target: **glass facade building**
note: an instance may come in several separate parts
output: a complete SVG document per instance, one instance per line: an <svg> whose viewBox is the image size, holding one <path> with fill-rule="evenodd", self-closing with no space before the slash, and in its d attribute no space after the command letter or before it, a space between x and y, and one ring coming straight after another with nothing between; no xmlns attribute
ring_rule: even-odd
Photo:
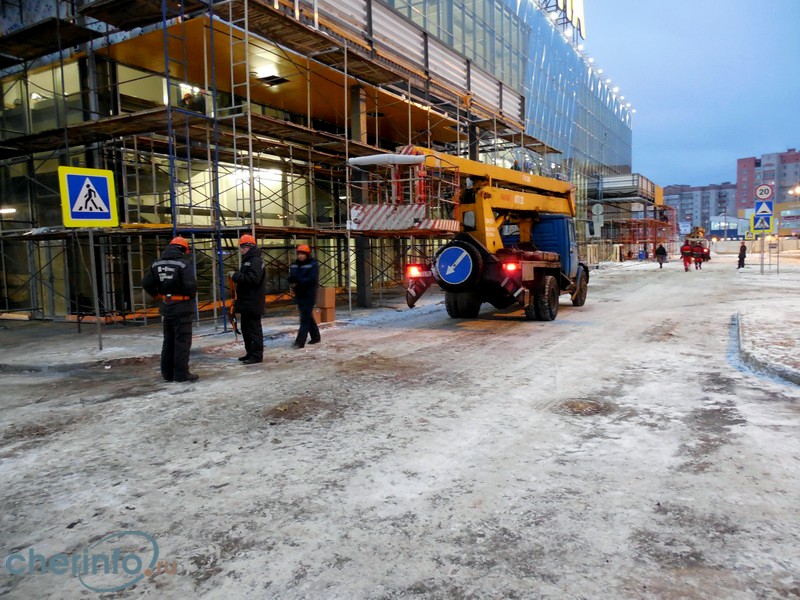
<svg viewBox="0 0 800 600"><path fill-rule="evenodd" d="M523 0L518 3L507 0L388 0L388 5L524 96L526 100L526 132L561 152L565 175L576 180L588 175L630 173L632 152L631 117L629 110L568 39L548 13L534 0Z"/></svg>

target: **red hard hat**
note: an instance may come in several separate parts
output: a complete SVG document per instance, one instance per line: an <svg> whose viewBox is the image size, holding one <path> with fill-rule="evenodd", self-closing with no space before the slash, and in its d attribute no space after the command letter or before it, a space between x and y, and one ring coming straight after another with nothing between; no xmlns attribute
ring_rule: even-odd
<svg viewBox="0 0 800 600"><path fill-rule="evenodd" d="M174 245L181 246L187 250L189 249L189 245L188 241L184 238L180 236L177 236L171 240L169 245Z"/></svg>
<svg viewBox="0 0 800 600"><path fill-rule="evenodd" d="M311 253L311 249L308 245L304 244L302 244L297 246L296 251L300 253L304 253L309 254Z"/></svg>
<svg viewBox="0 0 800 600"><path fill-rule="evenodd" d="M254 237L249 234L245 234L240 237L239 241L239 245L246 245L244 244L256 245L256 241Z"/></svg>

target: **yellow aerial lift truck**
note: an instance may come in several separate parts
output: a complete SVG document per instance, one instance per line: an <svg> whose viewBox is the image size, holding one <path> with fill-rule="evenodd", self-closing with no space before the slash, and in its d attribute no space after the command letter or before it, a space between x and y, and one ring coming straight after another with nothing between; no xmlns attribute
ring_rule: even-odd
<svg viewBox="0 0 800 600"><path fill-rule="evenodd" d="M454 218L460 222L460 232L436 253L432 263L407 265L406 274L409 280L407 303L411 308L434 281L444 290L447 314L453 318L476 318L483 302L488 303L501 310L517 304L529 320L551 321L557 317L560 295L570 294L573 306L583 306L586 300L590 269L578 259L574 220L575 214L574 187L567 182L486 164L421 148L415 148L416 153L425 155L426 165L449 163L458 169L461 185L456 193Z"/></svg>

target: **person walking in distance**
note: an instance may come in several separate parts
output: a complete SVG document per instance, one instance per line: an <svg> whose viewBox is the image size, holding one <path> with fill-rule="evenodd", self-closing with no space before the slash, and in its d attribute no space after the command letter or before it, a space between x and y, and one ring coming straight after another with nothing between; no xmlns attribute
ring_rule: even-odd
<svg viewBox="0 0 800 600"><path fill-rule="evenodd" d="M319 264L311 255L311 248L303 243L296 248L297 258L290 268L288 281L295 294L295 298L300 314L300 325L294 345L295 348L303 348L310 334L310 344L315 344L321 341L319 329L313 317L313 311L316 301L319 282Z"/></svg>
<svg viewBox="0 0 800 600"><path fill-rule="evenodd" d="M692 246L688 239L686 239L680 249L681 256L683 260L683 263L685 271L688 272L692 263L692 258L693 254L692 250Z"/></svg>
<svg viewBox="0 0 800 600"><path fill-rule="evenodd" d="M163 338L160 367L164 381L193 382L198 380L199 376L189 371L189 361L192 342L192 318L196 312L197 281L194 266L188 255L190 251L188 241L180 236L173 238L162 254L145 273L142 282L142 287L152 296L159 300L159 312L162 317Z"/></svg>
<svg viewBox="0 0 800 600"><path fill-rule="evenodd" d="M663 244L659 244L655 252L657 260L659 264L659 269L663 268L663 265L667 258L667 252Z"/></svg>
<svg viewBox="0 0 800 600"><path fill-rule="evenodd" d="M260 250L257 246L255 238L249 234L243 234L239 240L239 247L242 259L239 271L232 271L228 273L229 278L235 283L237 294L234 310L240 314L241 328L246 354L238 359L245 365L255 364L263 362L263 339L262 316L265 310L266 282L264 265Z"/></svg>
<svg viewBox="0 0 800 600"><path fill-rule="evenodd" d="M699 241L694 243L692 247L692 255L694 259L695 269L700 270L702 269L703 257L703 247Z"/></svg>
<svg viewBox="0 0 800 600"><path fill-rule="evenodd" d="M737 269L744 268L745 266L745 261L747 253L747 247L745 242L743 241L739 249L738 258L738 264Z"/></svg>

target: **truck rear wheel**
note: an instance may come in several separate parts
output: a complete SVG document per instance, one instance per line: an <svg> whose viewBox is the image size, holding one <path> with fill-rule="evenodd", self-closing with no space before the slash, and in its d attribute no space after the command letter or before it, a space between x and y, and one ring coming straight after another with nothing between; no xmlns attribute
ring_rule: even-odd
<svg viewBox="0 0 800 600"><path fill-rule="evenodd" d="M479 295L475 291L456 293L460 318L475 318L480 314L481 301Z"/></svg>
<svg viewBox="0 0 800 600"><path fill-rule="evenodd" d="M447 314L452 318L460 318L461 316L458 300L457 293L445 291L445 305Z"/></svg>
<svg viewBox="0 0 800 600"><path fill-rule="evenodd" d="M557 280L554 276L546 275L543 281L542 291L534 295L534 307L537 318L543 321L551 321L555 319L558 313L560 292Z"/></svg>
<svg viewBox="0 0 800 600"><path fill-rule="evenodd" d="M575 292L572 296L572 304L576 307L580 307L584 305L586 300L588 289L588 275L585 269L579 267L577 278L578 279Z"/></svg>

